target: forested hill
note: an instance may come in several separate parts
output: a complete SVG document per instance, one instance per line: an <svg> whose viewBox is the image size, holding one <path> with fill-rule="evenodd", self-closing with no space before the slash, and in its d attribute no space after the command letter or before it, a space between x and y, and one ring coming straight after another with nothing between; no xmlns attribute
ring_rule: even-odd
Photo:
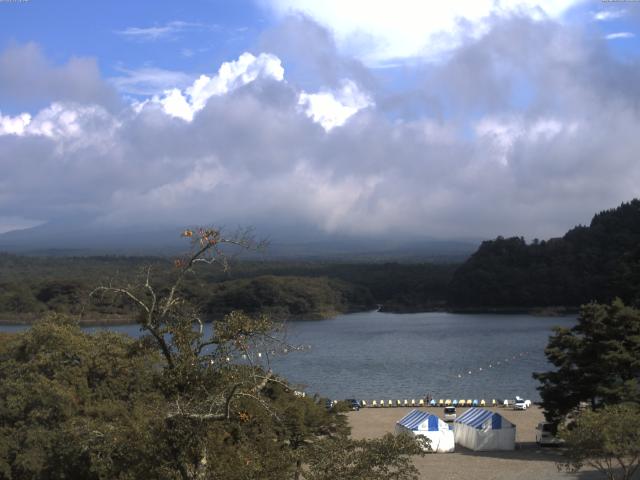
<svg viewBox="0 0 640 480"><path fill-rule="evenodd" d="M449 304L454 307L516 307L577 306L590 301L608 302L615 297L620 297L627 303L640 304L640 200L635 199L614 209L603 211L594 216L589 226L577 226L561 237L527 244L523 238L501 238L483 242L479 248L455 273L449 288Z"/></svg>
<svg viewBox="0 0 640 480"><path fill-rule="evenodd" d="M372 309L379 305L386 311L418 311L444 307L447 288L457 264L431 263L352 263L299 262L291 261L243 261L232 263L231 271L226 273L211 266L202 265L198 276L190 276L184 281L182 294L198 307L207 318L218 318L232 310L242 310L249 314L268 313L277 318L325 318L339 313ZM96 297L89 299L89 293L98 286L111 283L119 285L139 285L144 280L148 267L152 268L157 289L166 288L175 272L172 259L157 257L34 257L0 253L0 322L33 321L48 312L71 314L85 323L100 322L110 323L131 321L135 305L125 301Z"/></svg>

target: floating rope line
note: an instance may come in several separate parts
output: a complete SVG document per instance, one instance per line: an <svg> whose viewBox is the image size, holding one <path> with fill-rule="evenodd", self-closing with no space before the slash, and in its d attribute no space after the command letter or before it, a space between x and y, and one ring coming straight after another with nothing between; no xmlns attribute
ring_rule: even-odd
<svg viewBox="0 0 640 480"><path fill-rule="evenodd" d="M500 366L509 364L509 362L514 363L514 361L518 360L529 355L529 351L524 351L505 358L501 360L493 361L489 363L483 367L472 368L459 373L454 373L452 377L460 379L474 374L478 374L489 369L494 369Z"/></svg>
<svg viewBox="0 0 640 480"><path fill-rule="evenodd" d="M226 362L229 363L233 361L246 361L252 358L260 359L287 355L291 353L309 351L311 350L311 345L307 345L293 346L289 345L283 348L260 351L245 351L248 353L242 353L236 352L232 353L228 353L223 357ZM212 365L214 363L213 359L209 361Z"/></svg>

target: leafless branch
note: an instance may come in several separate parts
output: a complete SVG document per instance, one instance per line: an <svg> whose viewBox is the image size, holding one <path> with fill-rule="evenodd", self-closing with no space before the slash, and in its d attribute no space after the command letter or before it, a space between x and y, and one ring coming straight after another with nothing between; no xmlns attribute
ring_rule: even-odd
<svg viewBox="0 0 640 480"><path fill-rule="evenodd" d="M132 293L127 289L108 286L98 286L89 294L91 298L92 297L99 292L110 292L123 295L131 299L148 313L150 312L150 308L140 299Z"/></svg>

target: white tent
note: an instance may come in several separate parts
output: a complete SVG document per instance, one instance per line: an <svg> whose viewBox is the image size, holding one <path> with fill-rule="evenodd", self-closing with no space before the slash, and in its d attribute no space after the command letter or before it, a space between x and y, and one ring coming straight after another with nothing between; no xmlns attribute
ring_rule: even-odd
<svg viewBox="0 0 640 480"><path fill-rule="evenodd" d="M471 408L454 420L454 430L455 442L460 445L475 451L504 450L511 450L515 449L516 429L514 425L505 419L499 414L491 411L479 408Z"/></svg>
<svg viewBox="0 0 640 480"><path fill-rule="evenodd" d="M453 452L455 447L453 432L446 423L435 415L414 409L408 414L396 423L395 430L396 434L410 434L416 436L420 435L429 439L432 452L442 453Z"/></svg>

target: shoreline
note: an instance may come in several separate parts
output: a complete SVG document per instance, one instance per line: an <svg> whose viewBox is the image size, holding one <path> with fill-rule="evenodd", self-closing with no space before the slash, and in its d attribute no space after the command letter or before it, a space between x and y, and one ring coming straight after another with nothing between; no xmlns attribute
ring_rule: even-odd
<svg viewBox="0 0 640 480"><path fill-rule="evenodd" d="M84 327L94 327L132 325L138 324L132 317L116 316L112 316L96 318L87 318L79 319L74 315L69 315L69 318L77 321L79 326ZM5 314L0 314L3 316L0 320L0 326L30 326L36 323L45 315L50 312L46 312L39 316L32 315L26 316L11 316L11 318L6 318Z"/></svg>
<svg viewBox="0 0 640 480"><path fill-rule="evenodd" d="M439 312L443 313L462 314L529 315L534 316L561 317L579 314L579 307L538 307L526 308L504 307L485 308L475 307L454 308L434 307L428 308L419 306L411 307L386 306L382 304L378 309L354 309L344 312L332 311L328 316L326 312L311 312L303 316L297 315L288 317L283 321L290 322L311 321L318 322L335 318L341 315L354 313L375 312L401 314L411 314ZM79 325L83 327L89 327L134 325L137 323L134 318L126 316L112 315L103 317L92 317L77 319ZM0 314L0 325L7 326L27 326L32 325L49 312L45 312L38 316L31 314L26 315ZM207 318L204 323L213 323L217 318ZM76 317L71 314L71 318Z"/></svg>

